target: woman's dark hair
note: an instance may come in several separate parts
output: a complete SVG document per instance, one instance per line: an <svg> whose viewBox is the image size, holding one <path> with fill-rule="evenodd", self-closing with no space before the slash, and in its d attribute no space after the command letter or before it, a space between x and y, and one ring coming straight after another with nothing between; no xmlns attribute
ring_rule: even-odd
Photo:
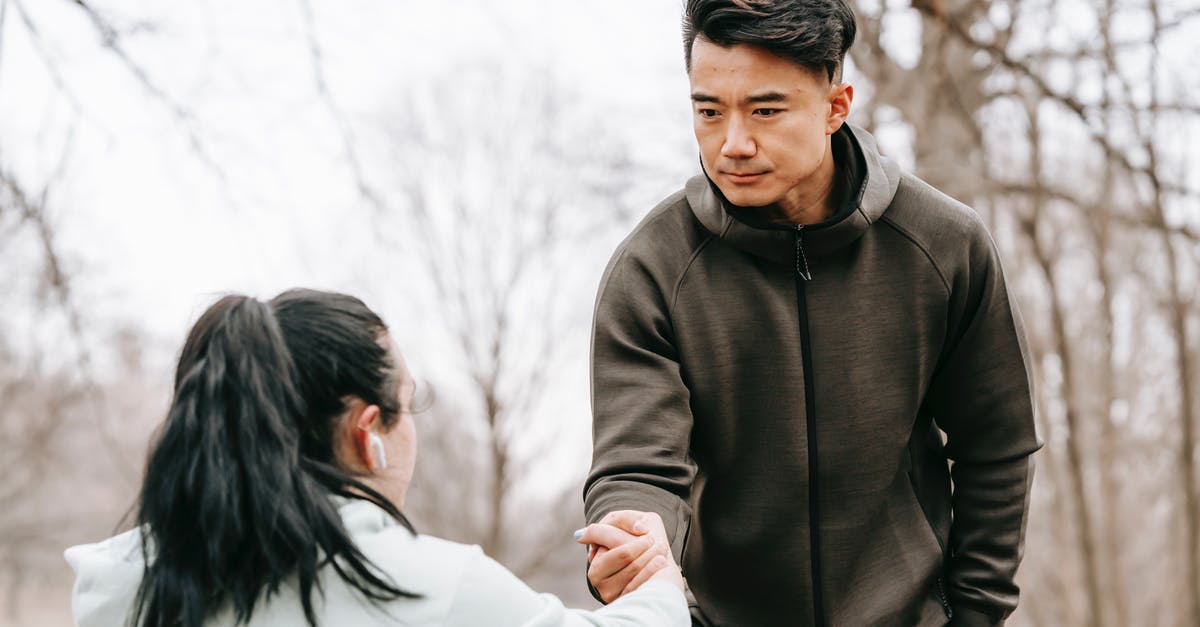
<svg viewBox="0 0 1200 627"><path fill-rule="evenodd" d="M413 528L392 502L334 464L335 419L344 412L344 397L355 396L380 407L382 421L389 427L400 418L393 360L382 339L388 330L380 318L355 297L309 290L290 290L265 303L245 296L225 296L205 311L189 333L176 370L174 397L149 459L137 511L146 565L129 624L150 627L199 627L219 610L230 606L239 624L248 621L257 603L277 592L284 580L294 576L308 624L317 627L312 595L314 586L321 592L318 570L328 563L344 581L373 602L415 596L401 589L361 553L345 529L330 494L365 499L382 508L414 534Z"/></svg>
<svg viewBox="0 0 1200 627"><path fill-rule="evenodd" d="M845 55L857 35L854 13L844 0L686 0L683 24L686 69L691 70L691 53L697 36L723 47L746 44L762 48L778 56L792 61L812 71L825 74L830 81L839 80Z"/></svg>

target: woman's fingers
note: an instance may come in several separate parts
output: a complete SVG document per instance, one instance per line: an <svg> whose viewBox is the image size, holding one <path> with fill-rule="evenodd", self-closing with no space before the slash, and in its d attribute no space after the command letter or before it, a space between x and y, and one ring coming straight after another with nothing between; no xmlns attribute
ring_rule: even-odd
<svg viewBox="0 0 1200 627"><path fill-rule="evenodd" d="M644 521L648 513L646 512L631 510L619 510L608 513L600 522L621 529L632 535L645 535L650 529Z"/></svg>
<svg viewBox="0 0 1200 627"><path fill-rule="evenodd" d="M607 548L611 548L622 545L637 539L636 536L616 527L602 523L596 523L583 528L576 536L577 543L596 545Z"/></svg>
<svg viewBox="0 0 1200 627"><path fill-rule="evenodd" d="M650 559L638 569L638 571L621 592L621 596L638 588L664 567L668 567L668 560L665 555L651 551L647 551L645 555L650 556Z"/></svg>
<svg viewBox="0 0 1200 627"><path fill-rule="evenodd" d="M666 555L667 548L656 543L650 538L644 537L598 553L592 562L587 574L589 581L605 602L611 602L621 595L642 570L656 557Z"/></svg>
<svg viewBox="0 0 1200 627"><path fill-rule="evenodd" d="M605 602L610 602L622 595L639 587L664 568L676 568L669 554L669 542L660 516L652 512L622 510L609 513L599 522L576 532L576 542L589 545L588 557L589 561L588 580Z"/></svg>
<svg viewBox="0 0 1200 627"><path fill-rule="evenodd" d="M620 576L623 571L654 546L653 540L649 538L638 538L630 542L611 548L602 555L598 555L589 568L589 574L593 574L598 580L607 580L614 577ZM632 574L624 577L626 583L632 578Z"/></svg>

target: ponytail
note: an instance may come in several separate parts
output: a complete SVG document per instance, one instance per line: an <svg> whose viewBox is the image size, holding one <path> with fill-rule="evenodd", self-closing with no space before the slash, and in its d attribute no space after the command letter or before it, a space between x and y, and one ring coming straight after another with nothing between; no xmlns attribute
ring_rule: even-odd
<svg viewBox="0 0 1200 627"><path fill-rule="evenodd" d="M258 601L277 592L285 579L295 574L307 623L318 627L311 596L320 566L327 560L341 577L375 601L408 597L366 559L348 537L329 492L347 493L346 485L364 486L328 464L302 458L301 423L308 411L296 367L278 320L269 305L244 296L226 296L209 308L192 329L183 349L175 378L175 391L168 415L149 458L138 510L146 564L129 625L151 627L199 627L220 609L231 608L237 624L248 622ZM370 489L371 500L388 501ZM384 508L399 516L394 506Z"/></svg>

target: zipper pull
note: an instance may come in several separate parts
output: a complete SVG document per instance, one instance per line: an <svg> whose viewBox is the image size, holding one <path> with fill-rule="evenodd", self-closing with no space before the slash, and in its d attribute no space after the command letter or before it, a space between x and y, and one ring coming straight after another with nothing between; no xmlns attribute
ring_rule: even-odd
<svg viewBox="0 0 1200 627"><path fill-rule="evenodd" d="M804 254L802 239L802 233L805 225L795 225L796 259L796 272L804 281L811 281L812 277L805 253Z"/></svg>

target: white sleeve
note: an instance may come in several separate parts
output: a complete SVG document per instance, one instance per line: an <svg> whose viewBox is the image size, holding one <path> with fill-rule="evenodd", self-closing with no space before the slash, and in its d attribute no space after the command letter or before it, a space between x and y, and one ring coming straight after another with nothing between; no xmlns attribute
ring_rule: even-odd
<svg viewBox="0 0 1200 627"><path fill-rule="evenodd" d="M668 582L653 580L606 606L593 611L566 609L558 598L550 594L539 594L498 563L480 552L475 559L469 561L460 581L446 621L448 627L472 627L483 624L507 627L690 627L691 619L683 593Z"/></svg>

